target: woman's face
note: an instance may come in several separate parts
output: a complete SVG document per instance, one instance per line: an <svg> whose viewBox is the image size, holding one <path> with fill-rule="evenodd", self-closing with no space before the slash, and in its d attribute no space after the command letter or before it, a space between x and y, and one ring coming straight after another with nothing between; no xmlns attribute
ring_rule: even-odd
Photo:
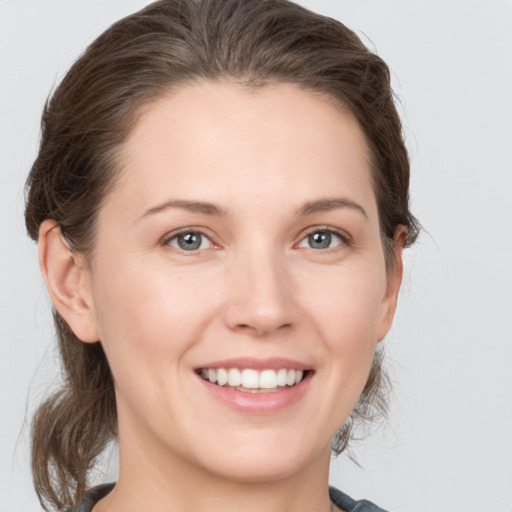
<svg viewBox="0 0 512 512"><path fill-rule="evenodd" d="M372 189L368 149L357 122L320 95L290 85L278 84L251 91L227 82L190 85L147 106L121 152L122 171L118 186L109 194L99 214L97 240L89 270L84 270L90 289L91 320L106 353L115 381L119 420L121 459L135 461L140 471L173 463L240 481L273 479L286 476L317 463L327 464L331 438L351 412L365 384L377 344L390 327L400 278L386 275L376 202Z"/></svg>

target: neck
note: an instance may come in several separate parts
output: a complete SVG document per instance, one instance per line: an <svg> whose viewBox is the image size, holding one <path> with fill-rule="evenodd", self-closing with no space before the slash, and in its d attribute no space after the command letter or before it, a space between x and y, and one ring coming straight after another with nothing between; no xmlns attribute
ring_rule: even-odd
<svg viewBox="0 0 512 512"><path fill-rule="evenodd" d="M176 456L163 457L146 446L142 453L132 448L128 449L120 443L120 473L115 489L94 508L94 512L138 512L149 509L153 512L207 512L262 512L329 512L331 508L328 492L328 477L330 454L330 446L317 458L293 473L266 480L262 478L255 481L241 481L208 471Z"/></svg>

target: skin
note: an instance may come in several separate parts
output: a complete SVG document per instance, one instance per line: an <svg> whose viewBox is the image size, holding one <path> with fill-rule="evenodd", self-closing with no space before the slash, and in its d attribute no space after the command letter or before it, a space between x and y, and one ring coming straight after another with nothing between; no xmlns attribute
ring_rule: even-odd
<svg viewBox="0 0 512 512"><path fill-rule="evenodd" d="M78 337L87 343L101 340L114 376L119 419L120 475L116 489L96 506L93 512L186 510L243 511L327 511L330 507L327 490L331 438L351 412L365 384L376 347L391 327L401 278L401 251L405 228L396 229L396 269L386 274L376 201L371 182L368 147L356 121L321 95L286 84L269 85L252 92L232 82L192 84L146 106L121 152L121 177L99 212L96 244L90 262L68 250L53 220L42 223L40 241L40 262L53 302ZM305 393L289 406L264 414L243 412L220 402L207 393L194 370L208 362L239 357L294 359L314 369ZM179 248L176 231L204 232L201 249L187 252ZM200 201L214 204L223 214L166 205L170 201ZM309 234L334 230L329 248L312 247ZM335 197L344 201L309 210L304 205Z"/></svg>

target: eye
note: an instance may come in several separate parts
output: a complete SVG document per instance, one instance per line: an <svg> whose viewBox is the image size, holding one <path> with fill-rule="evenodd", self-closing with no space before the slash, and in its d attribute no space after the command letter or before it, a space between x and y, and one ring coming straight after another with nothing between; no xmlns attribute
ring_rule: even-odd
<svg viewBox="0 0 512 512"><path fill-rule="evenodd" d="M318 250L323 250L332 248L347 243L347 238L338 232L330 229L320 229L322 230L317 230L310 233L300 242L298 246Z"/></svg>
<svg viewBox="0 0 512 512"><path fill-rule="evenodd" d="M165 241L165 245L173 247L180 250L189 252L202 250L210 248L214 245L209 238L201 232L195 231L187 231L176 234Z"/></svg>

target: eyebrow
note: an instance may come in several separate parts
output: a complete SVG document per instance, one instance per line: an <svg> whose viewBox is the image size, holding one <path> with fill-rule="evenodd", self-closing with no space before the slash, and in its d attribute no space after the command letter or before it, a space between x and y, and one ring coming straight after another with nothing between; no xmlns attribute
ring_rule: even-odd
<svg viewBox="0 0 512 512"><path fill-rule="evenodd" d="M192 212L213 216L227 216L227 211L213 203L201 201L183 200L172 199L146 210L138 220L153 214L159 213L170 208L177 208ZM351 200L344 198L325 198L307 202L295 211L297 216L305 216L327 211L346 208L359 212L364 218L368 220L368 215L362 206Z"/></svg>
<svg viewBox="0 0 512 512"><path fill-rule="evenodd" d="M360 213L368 221L368 215L362 206L352 200L344 198L326 198L307 202L297 210L297 215L304 216L337 209L348 208Z"/></svg>
<svg viewBox="0 0 512 512"><path fill-rule="evenodd" d="M200 201L182 200L169 200L147 210L138 220L139 220L150 215L158 213L170 208L176 208L181 209L195 213L199 213L214 216L226 216L227 212L220 207L212 203Z"/></svg>

